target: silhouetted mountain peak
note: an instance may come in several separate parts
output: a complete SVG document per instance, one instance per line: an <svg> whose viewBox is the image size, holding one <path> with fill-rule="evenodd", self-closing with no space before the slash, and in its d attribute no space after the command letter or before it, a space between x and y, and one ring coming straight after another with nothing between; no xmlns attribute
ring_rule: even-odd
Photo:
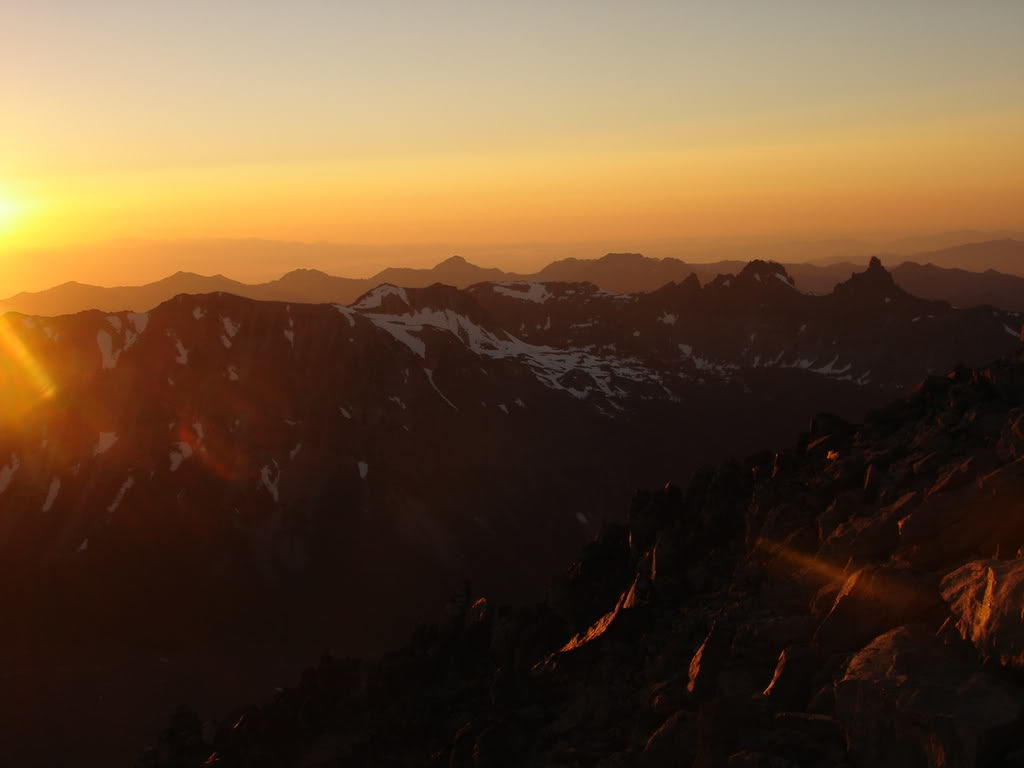
<svg viewBox="0 0 1024 768"><path fill-rule="evenodd" d="M897 297L910 297L907 293L897 286L891 273L883 266L881 261L877 256L873 256L864 272L854 272L848 280L836 286L834 293L839 296L853 297L859 299L883 298L889 300Z"/></svg>
<svg viewBox="0 0 1024 768"><path fill-rule="evenodd" d="M739 282L751 282L760 283L767 286L775 287L776 283L781 283L790 288L796 287L794 281L781 264L771 261L755 260L750 262L742 269L737 278Z"/></svg>
<svg viewBox="0 0 1024 768"><path fill-rule="evenodd" d="M297 268L288 272L282 276L282 280L297 276L325 278L330 277L329 275L321 270L309 268Z"/></svg>
<svg viewBox="0 0 1024 768"><path fill-rule="evenodd" d="M649 293L651 298L657 300L678 300L684 297L691 297L701 293L701 287L700 280L694 272L681 281L672 281Z"/></svg>
<svg viewBox="0 0 1024 768"><path fill-rule="evenodd" d="M439 270L456 267L475 266L471 264L463 257L459 255L454 255L446 259L436 265L435 270Z"/></svg>
<svg viewBox="0 0 1024 768"><path fill-rule="evenodd" d="M707 286L716 289L730 289L739 288L745 291L783 290L790 293L795 287L795 282L782 265L776 262L759 260L754 260L745 265L738 274L719 274Z"/></svg>
<svg viewBox="0 0 1024 768"><path fill-rule="evenodd" d="M640 253L634 253L624 252L622 253L608 253L599 260L609 264L620 265L640 265L649 259Z"/></svg>

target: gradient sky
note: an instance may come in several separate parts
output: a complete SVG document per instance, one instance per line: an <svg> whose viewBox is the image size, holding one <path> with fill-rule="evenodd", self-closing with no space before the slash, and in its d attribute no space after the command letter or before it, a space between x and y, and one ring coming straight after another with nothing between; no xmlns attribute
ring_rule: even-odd
<svg viewBox="0 0 1024 768"><path fill-rule="evenodd" d="M33 284L56 264L16 256L20 251L130 238L250 237L371 244L544 242L790 233L924 232L961 228L1024 228L1024 3L1017 0L858 2L803 0L465 2L375 0L0 0L0 258L6 250L8 275ZM94 282L105 282L124 265L96 263Z"/></svg>

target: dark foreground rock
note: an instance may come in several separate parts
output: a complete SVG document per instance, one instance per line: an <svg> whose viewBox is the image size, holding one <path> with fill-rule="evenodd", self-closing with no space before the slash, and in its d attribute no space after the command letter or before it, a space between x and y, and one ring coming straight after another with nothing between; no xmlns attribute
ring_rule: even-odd
<svg viewBox="0 0 1024 768"><path fill-rule="evenodd" d="M439 625L422 628L402 650L372 662L326 657L291 688L214 726L183 709L138 765L155 766L442 766L446 768L678 766L718 767L871 766L930 768L1020 765L1024 749L1024 619L1024 519L1020 424L1024 392L1024 355L981 369L959 369L854 425L823 416L795 447L704 470L687 488L637 494L626 525L609 525L554 585L548 602L512 609L462 595Z"/></svg>

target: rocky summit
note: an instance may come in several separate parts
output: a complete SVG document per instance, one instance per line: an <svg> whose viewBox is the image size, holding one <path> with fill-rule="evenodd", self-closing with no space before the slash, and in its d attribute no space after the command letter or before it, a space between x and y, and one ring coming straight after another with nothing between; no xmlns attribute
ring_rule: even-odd
<svg viewBox="0 0 1024 768"><path fill-rule="evenodd" d="M872 411L857 424L823 412L793 446L704 469L686 486L637 493L623 523L606 523L539 603L509 608L467 588L457 593L437 623L421 627L403 648L372 662L326 656L271 700L212 723L183 706L139 767L384 766L504 767L737 766L891 766L931 768L1024 765L1024 624L1020 608L1024 586L1024 352L998 362L926 378L909 396Z"/></svg>

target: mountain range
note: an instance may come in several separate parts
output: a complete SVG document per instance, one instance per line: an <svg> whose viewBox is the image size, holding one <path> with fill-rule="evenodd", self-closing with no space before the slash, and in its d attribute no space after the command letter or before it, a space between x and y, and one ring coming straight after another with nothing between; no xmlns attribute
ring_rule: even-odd
<svg viewBox="0 0 1024 768"><path fill-rule="evenodd" d="M481 282L505 280L545 282L590 282L604 290L623 293L652 291L693 274L704 284L723 274L737 274L748 262L738 261L690 263L673 258L653 259L637 254L610 254L598 259L562 259L528 275L475 266L459 256L451 257L430 269L388 268L366 279L336 277L317 270L297 269L267 283L245 284L220 275L206 276L181 272L147 285L109 288L69 282L41 292L16 294L0 302L0 310L51 316L96 309L104 311L146 311L180 293L228 292L254 299L310 303L349 303L382 282L407 287L425 287L438 282L462 288ZM912 294L965 307L984 304L1024 312L1024 241L1007 239L968 244L910 256L892 270L897 283ZM828 264L788 263L784 265L801 290L825 295L864 263L841 262Z"/></svg>
<svg viewBox="0 0 1024 768"><path fill-rule="evenodd" d="M1011 354L1020 346L1021 314L987 307L960 309L907 294L876 259L824 296L801 293L783 265L757 261L703 284L694 276L642 293L615 293L586 282L493 281L459 287L378 285L349 304L256 301L227 292L176 296L147 312L87 312L50 318L9 312L2 320L4 409L0 416L0 609L8 620L0 651L23 662L6 681L0 753L18 756L19 766L66 764L77 754L103 755L106 765L134 753L176 702L185 700L214 713L289 679L325 648L372 657L402 641L416 624L435 614L466 577L495 600L520 604L541 598L553 570L608 522L621 521L632 488L687 481L701 465L796 439L799 427L825 408L851 420L911 390L922 376ZM54 721L63 723L60 737L45 736Z"/></svg>

